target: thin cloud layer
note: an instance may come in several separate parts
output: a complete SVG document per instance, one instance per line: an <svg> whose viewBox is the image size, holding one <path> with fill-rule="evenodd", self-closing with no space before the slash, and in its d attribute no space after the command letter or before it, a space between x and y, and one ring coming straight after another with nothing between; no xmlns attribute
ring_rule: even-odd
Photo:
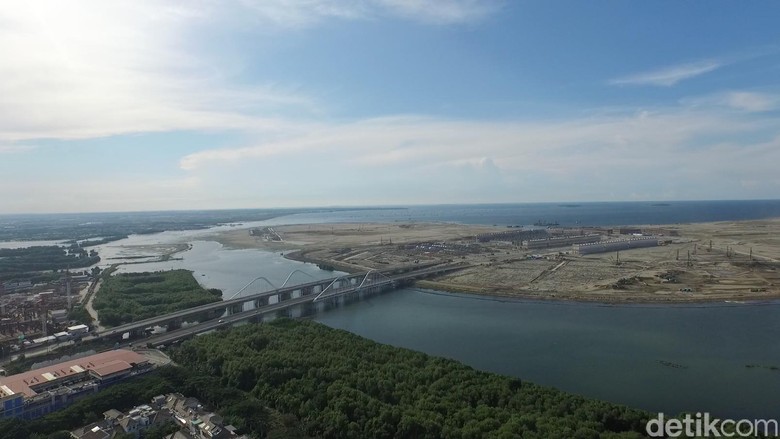
<svg viewBox="0 0 780 439"><path fill-rule="evenodd" d="M644 71L637 59L638 47L625 48L625 29L592 29L574 22L577 41L553 27L560 22L561 6L522 6L503 0L258 0L174 2L152 0L80 1L30 0L0 10L0 101L0 211L118 210L440 202L474 202L637 199L749 198L777 196L780 184L775 167L780 161L780 104L775 77L777 50L750 51L762 41L733 41L742 35L732 31L729 44L715 58ZM614 78L614 64L595 61L603 54L626 63L624 72L637 72ZM639 11L609 8L610 18L646 19ZM665 52L672 59L698 59L695 47ZM638 41L644 51L666 46L653 41ZM77 176L71 169L90 168L89 176ZM708 74L718 80L694 81ZM672 39L691 30L677 29Z"/></svg>
<svg viewBox="0 0 780 439"><path fill-rule="evenodd" d="M711 60L684 64L667 67L657 70L635 74L623 77L612 79L609 84L623 86L629 85L634 86L641 86L646 85L668 87L675 85L682 81L706 74L720 68L724 65L721 61Z"/></svg>
<svg viewBox="0 0 780 439"><path fill-rule="evenodd" d="M751 112L763 112L777 109L780 102L779 96L762 93L748 92L730 92L725 97L726 104L734 108Z"/></svg>
<svg viewBox="0 0 780 439"><path fill-rule="evenodd" d="M692 108L703 109L717 107L725 109L729 109L744 113L761 113L768 112L780 109L780 94L773 91L762 90L762 91L753 90L749 91L743 90L734 90L730 91L722 92L702 96L690 97L681 100L681 103Z"/></svg>
<svg viewBox="0 0 780 439"><path fill-rule="evenodd" d="M326 169L338 169L342 180L368 169L375 175L449 169L464 165L495 169L505 176L532 174L549 181L568 181L571 176L595 176L628 170L643 174L672 175L680 181L688 179L686 164L696 163L696 167L711 177L720 169L720 160L726 156L725 166L742 170L743 178L762 168L765 178L773 172L765 167L766 160L780 159L779 152L768 147L771 143L746 144L730 140L746 134L775 138L780 130L775 118L735 118L726 112L694 110L685 106L616 116L541 122L491 122L412 117L378 118L337 125L322 125L306 134L248 147L211 149L190 154L181 159L179 167L197 175L221 169L267 169L271 167L294 169L299 163L314 162Z"/></svg>
<svg viewBox="0 0 780 439"><path fill-rule="evenodd" d="M0 63L0 143L43 138L69 139L90 138L132 133L179 130L245 129L270 130L284 129L286 123L275 117L264 117L262 113L280 114L290 107L308 113L315 104L296 93L276 87L259 85L243 86L232 85L182 40L202 18L198 11L167 7L154 2L140 0L131 2L80 1L76 2L36 1L0 9L0 57L14 62Z"/></svg>
<svg viewBox="0 0 780 439"><path fill-rule="evenodd" d="M426 23L441 24L456 24L467 23L481 20L499 10L502 3L494 0L376 0L377 3L391 12L401 17Z"/></svg>
<svg viewBox="0 0 780 439"><path fill-rule="evenodd" d="M327 19L356 20L376 19L388 16L393 16L426 24L455 25L479 21L499 10L503 2L498 0L306 0L300 1L278 0L240 0L253 17L283 27L306 27Z"/></svg>
<svg viewBox="0 0 780 439"><path fill-rule="evenodd" d="M391 14L423 22L460 23L481 18L495 8L495 3L464 0L442 0L427 2L390 0L348 1L310 0L306 1L244 0L241 7L220 2L162 3L147 0L108 2L93 0L68 2L38 0L0 9L0 58L10 61L0 65L0 144L41 138L80 139L135 133L180 130L248 130L278 132L289 128L289 123L279 118L285 114L305 115L318 112L317 103L292 89L272 84L239 85L232 72L222 70L213 56L191 41L195 34L211 27L230 26L237 17L247 15L292 27L312 24L324 18L360 19Z"/></svg>

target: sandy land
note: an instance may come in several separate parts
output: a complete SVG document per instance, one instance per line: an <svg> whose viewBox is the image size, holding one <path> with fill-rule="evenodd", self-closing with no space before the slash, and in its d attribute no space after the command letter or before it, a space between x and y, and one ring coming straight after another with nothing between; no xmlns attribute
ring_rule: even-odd
<svg viewBox="0 0 780 439"><path fill-rule="evenodd" d="M464 262L470 267L436 279L417 282L419 287L483 294L541 299L583 300L605 302L651 302L655 303L764 300L780 298L780 219L758 221L726 222L640 227L657 235L666 244L656 247L582 256L575 255L570 246L540 250L526 250L517 243L497 241L477 242L474 236L480 233L508 231L507 228L467 225L430 223L356 224L326 224L283 226L260 230L234 230L215 235L215 239L232 248L262 248L272 250L293 250L287 257L328 265L346 271L363 271L369 269L382 269L428 262ZM618 230L598 229L605 239L615 238Z"/></svg>

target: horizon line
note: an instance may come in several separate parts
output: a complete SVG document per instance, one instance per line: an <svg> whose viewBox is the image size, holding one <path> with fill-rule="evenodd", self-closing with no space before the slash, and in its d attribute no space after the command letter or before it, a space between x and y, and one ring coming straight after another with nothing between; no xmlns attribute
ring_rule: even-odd
<svg viewBox="0 0 780 439"><path fill-rule="evenodd" d="M247 207L191 209L151 210L81 211L65 212L34 212L0 213L0 217L23 216L70 215L130 214L151 213L183 213L206 212L255 211L305 211L328 210L354 211L361 210L384 210L407 209L411 207L458 206L486 206L509 205L572 204L648 203L680 203L703 202L743 202L776 201L780 202L780 198L751 198L749 199L701 199L679 200L625 200L557 201L516 202L453 203L418 203L396 204L356 205L330 205L286 207Z"/></svg>

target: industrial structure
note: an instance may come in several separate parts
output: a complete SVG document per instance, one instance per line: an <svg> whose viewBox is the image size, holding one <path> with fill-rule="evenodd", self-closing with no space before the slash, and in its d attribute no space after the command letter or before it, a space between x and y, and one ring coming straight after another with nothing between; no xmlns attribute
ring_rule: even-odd
<svg viewBox="0 0 780 439"><path fill-rule="evenodd" d="M637 238L616 239L591 243L577 244L573 246L575 253L582 255L618 251L639 248L654 247L659 245L659 240L655 237L635 237Z"/></svg>
<svg viewBox="0 0 780 439"><path fill-rule="evenodd" d="M94 286L94 279L85 273L73 275L68 271L58 280L43 284L25 284L25 288L0 288L0 359L11 353L53 341L52 334L64 332L73 323L70 319L70 312L78 302L79 296L73 296L73 288L85 288L91 281Z"/></svg>
<svg viewBox="0 0 780 439"><path fill-rule="evenodd" d="M558 247L562 247L574 244L579 244L599 242L601 240L601 236L597 234L592 234L588 235L567 235L543 239L534 239L522 242L522 246L526 249L537 249Z"/></svg>
<svg viewBox="0 0 780 439"><path fill-rule="evenodd" d="M34 419L65 407L84 396L94 393L110 385L127 378L148 372L154 367L145 356L129 350L119 349L71 360L7 377L0 377L0 419L11 418Z"/></svg>
<svg viewBox="0 0 780 439"><path fill-rule="evenodd" d="M475 239L479 242L500 241L520 242L528 240L546 238L548 235L547 231L543 229L522 229L518 230L510 230L499 232L477 234Z"/></svg>

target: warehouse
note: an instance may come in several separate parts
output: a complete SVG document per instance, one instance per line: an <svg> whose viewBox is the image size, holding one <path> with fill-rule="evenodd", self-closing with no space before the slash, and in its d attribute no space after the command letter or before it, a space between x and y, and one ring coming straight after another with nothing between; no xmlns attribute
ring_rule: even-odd
<svg viewBox="0 0 780 439"><path fill-rule="evenodd" d="M639 237L635 238L610 240L593 243L577 244L573 246L575 253L582 255L608 252L626 250L636 248L654 247L659 245L659 240L655 237Z"/></svg>
<svg viewBox="0 0 780 439"><path fill-rule="evenodd" d="M576 244L591 243L600 241L601 236L596 234L589 235L570 235L544 239L536 239L525 241L523 243L523 247L527 249L537 249L544 248L561 247Z"/></svg>
<svg viewBox="0 0 780 439"><path fill-rule="evenodd" d="M105 352L6 377L0 377L0 419L14 417L33 419L65 407L81 397L97 391L120 380L151 370L151 364L145 356L132 351L120 349Z"/></svg>

